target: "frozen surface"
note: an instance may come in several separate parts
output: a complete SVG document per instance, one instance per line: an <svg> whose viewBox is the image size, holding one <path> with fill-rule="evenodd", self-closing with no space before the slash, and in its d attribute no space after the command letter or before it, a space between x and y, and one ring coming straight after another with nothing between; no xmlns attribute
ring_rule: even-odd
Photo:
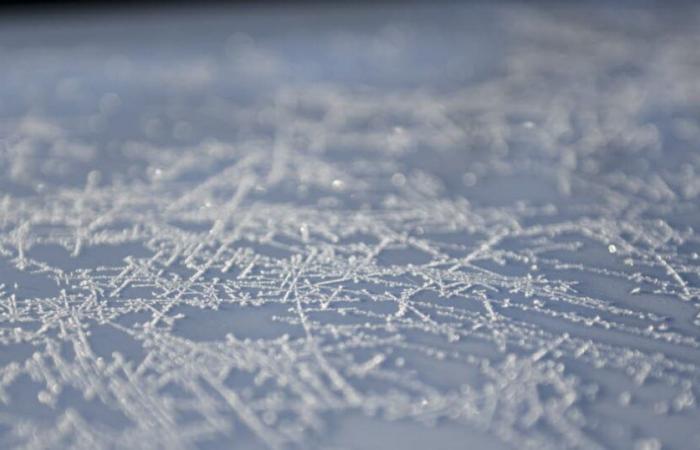
<svg viewBox="0 0 700 450"><path fill-rule="evenodd" d="M1 19L0 32L0 448L251 449L686 449L700 448L700 256L700 8L673 3L671 8L554 5L399 6L314 10L277 8Z"/></svg>

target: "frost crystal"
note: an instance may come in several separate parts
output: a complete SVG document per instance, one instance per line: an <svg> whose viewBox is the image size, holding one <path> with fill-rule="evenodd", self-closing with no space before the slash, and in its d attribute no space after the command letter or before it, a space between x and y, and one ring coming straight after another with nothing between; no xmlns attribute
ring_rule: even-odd
<svg viewBox="0 0 700 450"><path fill-rule="evenodd" d="M700 155L700 8L687 6L671 11L598 6L594 9L543 7L414 6L410 16L386 8L347 10L341 19L329 10L280 18L260 10L161 17L168 31L149 17L60 24L0 26L0 393L0 445L4 448L156 449L227 448L379 448L658 449L699 447L700 325Z"/></svg>

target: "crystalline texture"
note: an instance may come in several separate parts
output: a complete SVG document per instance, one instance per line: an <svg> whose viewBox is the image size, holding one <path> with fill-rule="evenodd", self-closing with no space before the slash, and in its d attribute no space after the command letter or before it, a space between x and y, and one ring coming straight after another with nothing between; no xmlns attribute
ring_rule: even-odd
<svg viewBox="0 0 700 450"><path fill-rule="evenodd" d="M700 176L700 57L700 9L688 5L667 11L621 7L507 6L411 6L409 15L384 7L344 11L342 19L331 10L288 14L285 21L265 10L215 11L160 17L115 18L66 26L19 24L0 28L0 357L0 441L4 448L466 448L686 448L700 447L697 400L700 377Z"/></svg>

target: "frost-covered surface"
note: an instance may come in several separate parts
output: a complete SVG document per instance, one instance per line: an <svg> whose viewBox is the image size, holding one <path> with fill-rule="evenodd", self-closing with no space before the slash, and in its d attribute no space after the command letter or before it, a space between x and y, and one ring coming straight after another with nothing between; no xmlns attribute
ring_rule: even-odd
<svg viewBox="0 0 700 450"><path fill-rule="evenodd" d="M672 9L591 7L587 8L535 6L340 9L319 11L239 10L125 17L63 17L1 22L0 37L0 444L4 448L209 448L375 449L380 448L690 449L700 447L700 256L700 38L700 9L676 5Z"/></svg>

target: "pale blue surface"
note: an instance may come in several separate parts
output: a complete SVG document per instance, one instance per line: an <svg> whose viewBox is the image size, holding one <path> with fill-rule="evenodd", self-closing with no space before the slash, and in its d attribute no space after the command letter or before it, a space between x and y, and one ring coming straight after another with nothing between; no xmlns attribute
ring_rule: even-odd
<svg viewBox="0 0 700 450"><path fill-rule="evenodd" d="M697 400L700 372L700 175L700 8L608 5L422 5L349 8L275 7L1 19L0 26L0 438L2 448L295 448L376 449L551 448L688 449L700 447Z"/></svg>

